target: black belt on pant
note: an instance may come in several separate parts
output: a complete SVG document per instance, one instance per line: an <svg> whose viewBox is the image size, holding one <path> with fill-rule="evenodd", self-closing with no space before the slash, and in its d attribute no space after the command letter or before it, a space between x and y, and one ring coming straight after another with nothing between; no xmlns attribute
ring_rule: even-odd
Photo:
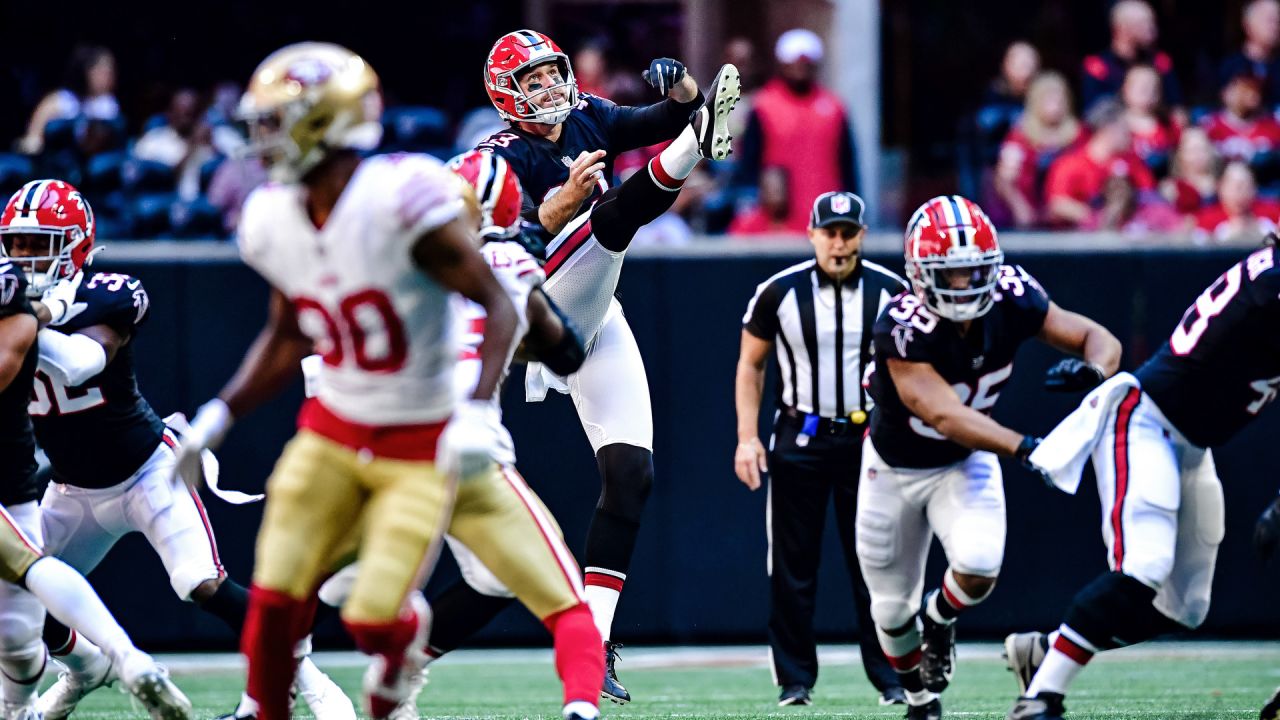
<svg viewBox="0 0 1280 720"><path fill-rule="evenodd" d="M813 435L829 435L834 436L855 435L861 433L866 426L865 423L854 423L850 418L827 418L803 412L791 407L782 407L780 412L779 420L784 419L790 424L800 427L804 434Z"/></svg>

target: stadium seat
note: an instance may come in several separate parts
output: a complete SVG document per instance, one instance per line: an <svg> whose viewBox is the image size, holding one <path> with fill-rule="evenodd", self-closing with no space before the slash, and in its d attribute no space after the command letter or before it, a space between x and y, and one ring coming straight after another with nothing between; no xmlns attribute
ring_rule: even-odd
<svg viewBox="0 0 1280 720"><path fill-rule="evenodd" d="M129 215L132 221L132 231L136 238L152 238L169 234L172 230L171 215L171 207L176 201L176 193L169 192L143 194L134 198L129 205Z"/></svg>
<svg viewBox="0 0 1280 720"><path fill-rule="evenodd" d="M77 118L64 118L50 121L46 124L43 132L44 144L42 152L46 154L52 154L64 151L74 151L77 146L76 138L77 128Z"/></svg>
<svg viewBox="0 0 1280 720"><path fill-rule="evenodd" d="M122 168L127 159L126 153L122 151L117 151L95 155L86 162L83 181L81 189L91 197L97 198L108 193L112 193L120 189L123 185L122 174Z"/></svg>
<svg viewBox="0 0 1280 720"><path fill-rule="evenodd" d="M170 217L173 237L181 238L219 238L225 235L221 213L202 196L190 202L174 202L170 209Z"/></svg>
<svg viewBox="0 0 1280 720"><path fill-rule="evenodd" d="M172 192L176 187L176 177L172 168L162 163L134 158L129 158L122 163L121 174L126 191L132 195L163 193Z"/></svg>
<svg viewBox="0 0 1280 720"><path fill-rule="evenodd" d="M442 152L447 157L451 154L453 141L449 119L445 112L436 108L411 106L388 109L383 115L384 134L383 148L393 151L428 152L435 154Z"/></svg>
<svg viewBox="0 0 1280 720"><path fill-rule="evenodd" d="M30 158L24 155L13 153L0 153L0 195L0 199L7 200L9 194L15 191L29 180L34 178L34 164Z"/></svg>
<svg viewBox="0 0 1280 720"><path fill-rule="evenodd" d="M205 162L200 169L200 177L199 186L201 194L207 192L212 179L217 170L226 159L224 156L217 156Z"/></svg>

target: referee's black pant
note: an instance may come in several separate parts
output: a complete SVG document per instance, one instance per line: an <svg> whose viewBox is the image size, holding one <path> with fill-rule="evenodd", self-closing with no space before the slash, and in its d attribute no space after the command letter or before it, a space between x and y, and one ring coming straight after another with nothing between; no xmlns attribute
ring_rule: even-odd
<svg viewBox="0 0 1280 720"><path fill-rule="evenodd" d="M845 563L851 579L856 608L862 662L868 678L878 691L901 684L882 652L870 613L870 596L860 571L855 546L855 517L864 425L845 423L837 433L819 431L803 444L797 441L804 420L781 414L776 422L773 447L768 456L771 608L768 629L775 678L779 686L802 685L811 689L815 684L818 668L813 622L818 569L828 501L834 494L834 506Z"/></svg>

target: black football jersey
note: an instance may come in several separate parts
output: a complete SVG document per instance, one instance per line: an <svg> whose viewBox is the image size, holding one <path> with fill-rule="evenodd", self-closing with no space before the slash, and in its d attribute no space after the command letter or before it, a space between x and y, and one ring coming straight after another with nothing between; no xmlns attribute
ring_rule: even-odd
<svg viewBox="0 0 1280 720"><path fill-rule="evenodd" d="M27 402L38 359L37 344L33 342L18 373L6 388L0 392L0 455L4 460L0 465L0 504L7 506L35 500L38 496L36 478L35 442L27 409ZM27 281L22 271L7 261L0 261L0 319L19 314L34 314L26 294Z"/></svg>
<svg viewBox="0 0 1280 720"><path fill-rule="evenodd" d="M647 107L620 106L606 99L583 93L577 106L562 124L561 134L556 142L527 132L514 125L489 137L477 145L477 149L491 151L505 159L519 178L524 194L525 218L537 224L536 208L557 191L569 179L569 165L581 152L606 151L601 183L580 208L580 212L591 206L607 188L613 177L614 162L617 154L674 138L688 120L688 113L666 112L665 103L676 109L685 107L670 101ZM696 107L696 101L687 105L690 112Z"/></svg>
<svg viewBox="0 0 1280 720"><path fill-rule="evenodd" d="M1189 441L1200 447L1212 447L1228 441L1280 393L1280 287L1280 273L1274 248L1259 249L1228 270L1203 292L1187 310L1166 344L1135 373L1142 387L1169 420Z"/></svg>
<svg viewBox="0 0 1280 720"><path fill-rule="evenodd" d="M918 297L908 292L898 296L887 306L875 324L873 338L877 363L870 379L870 393L876 404L871 417L870 438L877 452L890 466L908 468L936 468L962 461L973 451L945 438L909 411L899 396L884 360L890 358L931 364L969 407L989 414L1012 373L1013 359L1022 342L1039 334L1051 301L1039 283L1019 266L1001 266L998 276L998 287L993 306L985 315L973 321L967 334L961 335L959 323L942 319L927 309Z"/></svg>
<svg viewBox="0 0 1280 720"><path fill-rule="evenodd" d="M83 279L75 300L88 304L85 310L55 330L69 334L91 326L107 325L127 340L102 372L79 386L65 387L43 371L37 371L29 409L37 439L52 465L54 481L87 488L102 488L116 485L133 475L154 452L162 440L164 424L140 393L135 375L132 340L138 327L147 319L150 302L141 280L123 274L98 273Z"/></svg>

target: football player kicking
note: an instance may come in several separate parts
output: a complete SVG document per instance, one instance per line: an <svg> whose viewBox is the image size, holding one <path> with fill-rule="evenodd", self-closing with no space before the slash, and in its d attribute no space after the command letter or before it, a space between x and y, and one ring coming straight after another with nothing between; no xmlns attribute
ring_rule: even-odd
<svg viewBox="0 0 1280 720"><path fill-rule="evenodd" d="M36 179L23 187L5 209L5 217L19 217L20 205L34 207L35 224L8 223L0 229L7 256L23 269L36 292L63 278L78 277L74 301L81 310L73 319L39 332L39 358L30 410L37 441L50 461L54 475L40 505L45 552L58 557L83 574L93 570L123 535L140 531L161 558L176 593L226 622L239 638L247 609L248 591L227 577L218 556L215 538L198 494L184 485L171 484L177 438L140 394L134 370L133 339L149 315L149 298L140 280L121 274L80 275L97 250L90 204L65 182ZM115 679L110 659L91 643L77 642L71 629L49 618L43 635L52 655L69 669L40 699L37 708L47 720L66 718L87 693ZM355 720L354 708L343 692L304 656L300 659L297 690L320 720ZM91 437L111 452L85 452L85 438ZM58 215L55 209L75 204L80 212Z"/></svg>
<svg viewBox="0 0 1280 720"><path fill-rule="evenodd" d="M1015 353L1025 340L1035 337L1057 349L1084 358L1065 360L1049 372L1048 386L1064 390L1089 389L1116 371L1121 353L1119 341L1097 323L1053 304L1037 281L1018 265L1004 265L994 226L976 204L956 195L930 199L912 215L905 236L906 269L912 290L895 298L876 321L873 333L876 361L869 388L876 403L864 449L857 504L857 554L871 597L871 610L882 648L900 677L909 699L908 718L935 720L943 715L938 695L948 686L954 667L954 623L960 614L988 598L1002 565L1006 525L1004 492L997 454L1025 461L1038 440L1002 426L988 416L1012 372ZM921 600L927 554L936 533L950 562L940 585Z"/></svg>
<svg viewBox="0 0 1280 720"><path fill-rule="evenodd" d="M525 217L555 236L548 244L547 291L580 328L593 356L589 367L566 381L532 363L527 371L527 398L542 401L549 386L572 395L599 467L602 490L586 539L585 572L586 596L604 641L608 667L602 691L618 703L632 700L613 668L618 656L611 638L613 618L626 579L646 500L653 485L653 417L643 363L620 307L612 297L622 256L636 229L668 210L696 159L694 146L704 145L701 157L723 159L728 153L727 115L739 95L739 78L732 64L722 68L706 103L682 63L668 58L654 59L643 77L667 99L642 108L628 108L578 91L569 57L544 33L522 29L498 39L485 62L485 88L495 108L512 126L480 143L479 148L504 156L525 189ZM617 153L679 137L670 153L625 189L608 187ZM477 604L473 627L488 623L485 606ZM691 140L685 131L692 116L697 124ZM595 336L605 314L609 315L607 326ZM596 219L586 222L585 215L594 207ZM613 208L602 211L607 196Z"/></svg>
<svg viewBox="0 0 1280 720"><path fill-rule="evenodd" d="M514 446L509 432L500 424L499 395L491 398L499 424L493 428L500 439L490 463L463 479L446 539L461 569L466 583L485 597L518 598L554 635L556 667L564 686L564 718L584 720L598 717L598 696L605 671L599 637L585 602L581 573L553 518L516 470ZM567 375L581 366L585 352L573 328L539 289L545 277L536 259L519 242L521 193L518 181L503 159L490 153L472 150L451 160L450 167L475 190L482 213L480 232L485 243L480 250L520 314L529 318L523 345L543 361ZM480 368L478 348L485 320L483 307L467 301L460 313L465 328L455 383L457 397L469 397L475 388ZM325 583L320 592L323 603L340 604L354 567L347 568ZM394 720L417 718L416 691L391 715ZM436 611L432 630L453 631L450 616ZM429 647L424 648L430 660L440 656ZM415 690L425 682L425 674L415 679Z"/></svg>
<svg viewBox="0 0 1280 720"><path fill-rule="evenodd" d="M46 651L40 637L45 610L80 633L105 653L116 674L156 720L185 720L190 717L191 703L169 680L164 669L135 647L84 578L66 563L42 552L36 479L35 440L28 411L38 360L37 326L70 322L87 308L74 299L80 277L53 277L34 286L9 257L0 258L0 451L6 459L0 474L0 580L0 666L3 670L3 712L6 720L38 720L41 716L35 705L38 684L46 666ZM0 237L7 242L24 234L54 232L71 244L92 235L92 211L72 186L56 181L25 186L11 198L0 218ZM77 222L56 228L52 219L70 217ZM44 298L32 303L28 296Z"/></svg>
<svg viewBox="0 0 1280 720"><path fill-rule="evenodd" d="M495 441L491 403L518 321L513 306L477 251L462 183L439 162L425 155L378 156L362 161L359 151L374 148L380 139L378 77L364 60L347 49L327 43L299 43L274 52L255 71L239 108L251 131L252 149L261 154L274 181L259 188L246 200L238 237L243 258L271 284L268 321L235 375L215 399L203 405L181 440L177 468L188 483L200 483L200 451L217 446L233 423L285 387L299 373L299 362L315 348L323 355L320 392L300 409L298 434L287 445L270 478L242 643L249 664L247 690L263 720L285 720L289 715L293 647L310 625L315 588L339 561L357 552L361 565L341 615L358 648L375 657L364 682L369 715L384 719L410 691L409 680L418 670L429 611L415 588L434 562L456 491L450 468L489 458ZM486 318L480 377L471 400L453 402L454 361L452 290L484 306Z"/></svg>
<svg viewBox="0 0 1280 720"><path fill-rule="evenodd" d="M1273 244L1254 252L1219 276L1188 308L1166 344L1133 374L1122 373L1098 388L1049 435L1029 459L1061 489L1074 493L1085 464L1091 459L1097 481L1109 568L1075 595L1059 628L1046 637L1038 633L1017 634L1005 639L1008 660L1023 693L1007 717L1013 720L1058 720L1064 714L1064 694L1087 663L1099 652L1146 641L1161 634L1198 628L1208 612L1217 551L1225 530L1223 493L1210 448L1226 443L1276 398L1280 377L1280 339L1274 331L1280 307L1280 267Z"/></svg>

